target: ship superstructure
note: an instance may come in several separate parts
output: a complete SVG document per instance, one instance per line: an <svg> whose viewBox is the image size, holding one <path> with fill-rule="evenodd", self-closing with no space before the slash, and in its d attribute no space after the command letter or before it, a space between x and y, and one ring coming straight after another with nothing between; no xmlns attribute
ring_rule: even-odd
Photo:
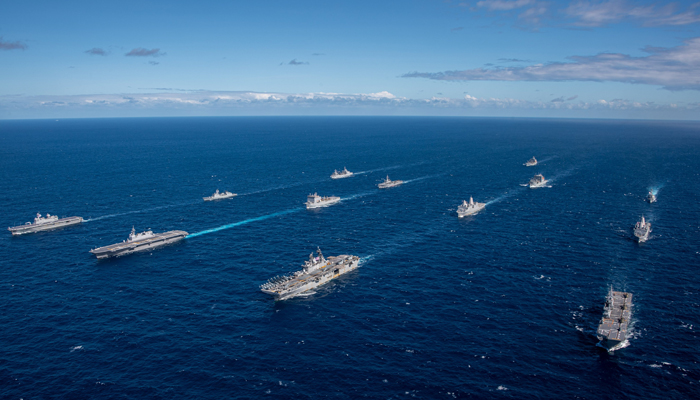
<svg viewBox="0 0 700 400"><path fill-rule="evenodd" d="M633 232L639 243L645 242L649 237L651 230L651 224L645 220L644 216L642 216L641 220L635 224Z"/></svg>
<svg viewBox="0 0 700 400"><path fill-rule="evenodd" d="M474 202L471 196L469 202L465 200L462 204L458 206L457 212L459 217L462 218L462 217L474 214L482 210L486 205L485 203Z"/></svg>
<svg viewBox="0 0 700 400"><path fill-rule="evenodd" d="M655 195L652 191L649 191L647 198L647 200L649 203L653 203L657 201L657 199Z"/></svg>
<svg viewBox="0 0 700 400"><path fill-rule="evenodd" d="M538 174L529 180L528 185L531 188L537 188L542 187L546 185L548 181L546 180L542 174Z"/></svg>
<svg viewBox="0 0 700 400"><path fill-rule="evenodd" d="M138 234L132 226L132 230L127 240L119 243L90 250L90 253L94 254L99 259L121 256L136 252L151 250L172 243L179 241L185 238L188 234L187 232L178 230L170 231L162 233L154 233L150 230Z"/></svg>
<svg viewBox="0 0 700 400"><path fill-rule="evenodd" d="M51 230L61 228L67 226L78 224L83 222L83 218L75 216L71 217L61 218L55 215L50 215L48 212L44 218L40 213L37 213L33 223L28 221L26 224L7 228L14 235L19 235Z"/></svg>
<svg viewBox="0 0 700 400"><path fill-rule="evenodd" d="M347 168L345 168L341 171L334 170L334 172L330 177L333 179L338 179L350 177L354 175L354 173L347 170Z"/></svg>
<svg viewBox="0 0 700 400"><path fill-rule="evenodd" d="M285 276L278 276L269 280L264 284L260 286L261 291L272 296L277 300L285 300L293 297L324 284L339 276L351 271L359 267L359 257L350 255L341 255L327 258L326 260L319 247L316 258L312 252L307 260L302 266L302 270L290 274Z"/></svg>
<svg viewBox="0 0 700 400"><path fill-rule="evenodd" d="M393 187L398 186L404 183L404 181L400 180L391 181L387 175L386 179L378 185L378 188L382 189L383 188L389 188Z"/></svg>
<svg viewBox="0 0 700 400"><path fill-rule="evenodd" d="M205 201L211 201L229 198L237 196L237 195L238 194L229 192L230 191L221 192L217 189L213 195L208 197L203 197L204 202Z"/></svg>
<svg viewBox="0 0 700 400"><path fill-rule="evenodd" d="M305 204L307 209L319 208L329 206L338 202L342 199L336 196L323 196L325 197L320 196L316 193L307 195L307 201Z"/></svg>
<svg viewBox="0 0 700 400"><path fill-rule="evenodd" d="M534 166L538 164L538 162L534 156L523 165L530 167L530 166Z"/></svg>
<svg viewBox="0 0 700 400"><path fill-rule="evenodd" d="M599 345L605 348L609 351L613 351L627 339L632 312L632 294L627 292L613 291L612 286L606 298L603 316L599 324L597 331L597 336L600 341Z"/></svg>

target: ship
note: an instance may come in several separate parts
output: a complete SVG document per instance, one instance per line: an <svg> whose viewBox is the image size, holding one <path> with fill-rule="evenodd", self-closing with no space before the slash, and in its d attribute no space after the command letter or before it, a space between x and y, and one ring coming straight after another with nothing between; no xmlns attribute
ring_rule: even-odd
<svg viewBox="0 0 700 400"><path fill-rule="evenodd" d="M323 196L325 197L320 196L316 193L307 195L307 201L305 204L307 209L319 208L329 206L338 202L342 199L336 196Z"/></svg>
<svg viewBox="0 0 700 400"><path fill-rule="evenodd" d="M538 162L534 156L523 165L530 167L530 166L534 166L538 164Z"/></svg>
<svg viewBox="0 0 700 400"><path fill-rule="evenodd" d="M623 342L627 339L632 311L632 294L627 292L614 291L611 287L606 299L603 316L599 324L597 331L597 336L600 341L598 345L610 351L618 349Z"/></svg>
<svg viewBox="0 0 700 400"><path fill-rule="evenodd" d="M537 188L542 187L547 184L548 181L546 180L542 174L537 174L528 182L528 186L531 188Z"/></svg>
<svg viewBox="0 0 700 400"><path fill-rule="evenodd" d="M482 210L486 205L485 203L474 202L471 196L469 202L465 201L458 207L457 212L459 217L462 218L462 217L475 214Z"/></svg>
<svg viewBox="0 0 700 400"><path fill-rule="evenodd" d="M90 250L90 253L94 254L98 259L102 259L112 257L118 257L136 252L152 250L184 239L188 234L188 232L177 230L160 233L154 233L150 230L137 234L133 226L128 239L123 242Z"/></svg>
<svg viewBox="0 0 700 400"><path fill-rule="evenodd" d="M386 179L378 185L378 188L382 189L383 188L389 188L393 187L398 186L404 183L404 181L399 180L391 181L387 175Z"/></svg>
<svg viewBox="0 0 700 400"><path fill-rule="evenodd" d="M653 192L651 191L650 190L647 197L647 201L650 203L653 203L657 201L657 199Z"/></svg>
<svg viewBox="0 0 700 400"><path fill-rule="evenodd" d="M330 177L333 179L338 179L350 177L354 175L354 173L347 170L347 168L345 168L341 171L334 170L334 172Z"/></svg>
<svg viewBox="0 0 700 400"><path fill-rule="evenodd" d="M208 197L203 197L204 202L205 201L211 201L229 198L237 196L237 195L238 194L229 192L230 191L221 192L217 189L213 195Z"/></svg>
<svg viewBox="0 0 700 400"><path fill-rule="evenodd" d="M311 253L308 260L302 265L302 270L290 274L285 276L278 276L270 279L264 284L260 286L261 291L272 296L277 300L284 300L292 298L326 283L339 276L349 272L358 268L360 259L358 256L348 255L342 255L326 258L325 259L319 247L315 258L313 253Z"/></svg>
<svg viewBox="0 0 700 400"><path fill-rule="evenodd" d="M651 224L645 220L644 216L642 216L641 221L637 222L635 225L633 232L639 243L645 242L648 238L651 231Z"/></svg>
<svg viewBox="0 0 700 400"><path fill-rule="evenodd" d="M58 216L47 213L44 218L40 213L37 213L33 223L29 222L23 225L8 228L12 235L20 235L38 232L41 231L46 231L61 228L67 226L79 224L83 222L83 218L76 216L63 218L59 218Z"/></svg>

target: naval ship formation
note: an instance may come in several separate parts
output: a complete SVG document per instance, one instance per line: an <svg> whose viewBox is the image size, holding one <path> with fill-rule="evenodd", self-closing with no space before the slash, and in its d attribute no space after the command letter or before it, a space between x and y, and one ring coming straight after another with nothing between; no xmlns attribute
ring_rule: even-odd
<svg viewBox="0 0 700 400"><path fill-rule="evenodd" d="M154 233L150 230L140 233L136 233L133 227L127 240L119 243L90 250L90 253L94 254L99 259L122 256L136 252L151 250L184 239L188 234L187 232L178 230L170 231L162 233Z"/></svg>
<svg viewBox="0 0 700 400"><path fill-rule="evenodd" d="M311 289L315 288L324 284L339 276L358 268L360 259L356 256L350 255L342 255L331 257L325 259L319 247L316 258L311 252L308 260L304 263L301 270L288 275L275 277L269 280L264 284L260 286L261 291L272 296L277 300L285 300L299 295Z"/></svg>
<svg viewBox="0 0 700 400"><path fill-rule="evenodd" d="M307 202L303 204L305 204L307 209L319 208L329 206L338 202L342 199L336 196L323 196L325 197L320 196L316 193L307 195Z"/></svg>
<svg viewBox="0 0 700 400"><path fill-rule="evenodd" d="M404 183L405 182L401 180L391 181L387 175L386 179L377 186L381 189L385 188L389 188L393 187L398 186Z"/></svg>
<svg viewBox="0 0 700 400"><path fill-rule="evenodd" d="M462 218L462 217L474 214L482 210L486 205L485 203L474 202L471 196L469 202L465 201L458 207L457 212L459 217Z"/></svg>
<svg viewBox="0 0 700 400"><path fill-rule="evenodd" d="M635 224L633 232L639 243L644 242L648 240L651 229L651 224L645 220L644 216L642 216L641 220Z"/></svg>
<svg viewBox="0 0 700 400"><path fill-rule="evenodd" d="M229 198L237 196L237 195L238 194L229 192L230 191L221 192L217 189L213 195L208 197L203 197L204 202L205 201L211 201Z"/></svg>
<svg viewBox="0 0 700 400"><path fill-rule="evenodd" d="M341 171L334 170L334 172L330 177L333 179L338 179L350 177L354 175L354 173L347 170L347 168L345 168Z"/></svg>
<svg viewBox="0 0 700 400"><path fill-rule="evenodd" d="M61 228L67 226L79 224L83 222L83 218L75 216L60 219L55 215L46 214L46 217L42 217L40 213L37 213L33 223L29 222L23 225L8 228L12 235L20 235L38 232L41 231L46 231Z"/></svg>
<svg viewBox="0 0 700 400"><path fill-rule="evenodd" d="M605 348L609 351L613 351L627 339L632 309L632 294L627 292L613 291L612 286L606 298L604 309L604 313L597 330L597 336L600 341L599 345Z"/></svg>

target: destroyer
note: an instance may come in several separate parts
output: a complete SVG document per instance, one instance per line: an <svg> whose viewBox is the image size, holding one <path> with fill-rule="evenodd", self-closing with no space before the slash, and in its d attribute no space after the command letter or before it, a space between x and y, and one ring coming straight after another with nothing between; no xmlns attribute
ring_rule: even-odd
<svg viewBox="0 0 700 400"><path fill-rule="evenodd" d="M293 297L324 284L337 277L353 270L359 267L359 257L350 255L342 255L331 257L325 259L319 248L316 257L311 253L308 260L303 265L301 270L288 275L275 277L269 280L264 284L260 286L262 292L274 296L275 300L285 300Z"/></svg>
<svg viewBox="0 0 700 400"><path fill-rule="evenodd" d="M342 199L336 196L322 197L316 193L307 195L307 201L305 204L307 209L311 209L316 208L329 206L338 202Z"/></svg>
<svg viewBox="0 0 700 400"><path fill-rule="evenodd" d="M42 217L40 213L37 213L33 223L28 222L24 225L7 228L14 235L19 235L51 230L67 226L78 224L83 222L83 218L75 216L60 219L55 215L46 214L46 217Z"/></svg>
<svg viewBox="0 0 700 400"><path fill-rule="evenodd" d="M597 336L600 341L599 345L605 348L609 351L614 351L625 341L627 337L632 308L632 294L627 292L613 291L611 287L606 299L604 310L604 314L597 329Z"/></svg>
<svg viewBox="0 0 700 400"><path fill-rule="evenodd" d="M378 188L389 188L393 187L398 186L404 183L404 181L399 180L391 181L387 175L386 179L378 185Z"/></svg>
<svg viewBox="0 0 700 400"><path fill-rule="evenodd" d="M542 174L537 174L529 181L528 186L531 188L537 188L542 187L547 184L548 181L546 180Z"/></svg>
<svg viewBox="0 0 700 400"><path fill-rule="evenodd" d="M136 233L133 227L127 240L119 243L94 249L89 252L93 254L99 259L121 256L136 252L151 250L172 243L179 241L185 238L188 234L187 232L178 230L170 231L162 233L154 233L150 230L140 233Z"/></svg>
<svg viewBox="0 0 700 400"><path fill-rule="evenodd" d="M350 177L354 175L354 173L347 170L347 168L344 168L343 170L339 172L335 169L334 172L330 177L333 179L338 179Z"/></svg>
<svg viewBox="0 0 700 400"><path fill-rule="evenodd" d="M204 202L205 201L210 201L224 199L233 197L237 196L237 194L226 191L222 193L217 189L213 195L208 197L203 197Z"/></svg>
<svg viewBox="0 0 700 400"><path fill-rule="evenodd" d="M530 167L530 166L534 166L538 164L538 162L534 156L523 165Z"/></svg>
<svg viewBox="0 0 700 400"><path fill-rule="evenodd" d="M635 225L633 233L637 238L639 243L645 242L648 238L651 231L651 225L648 221L647 223L643 215L641 221L637 222Z"/></svg>
<svg viewBox="0 0 700 400"><path fill-rule="evenodd" d="M657 201L657 199L653 192L651 191L648 193L647 200L649 203L653 203Z"/></svg>
<svg viewBox="0 0 700 400"><path fill-rule="evenodd" d="M469 202L465 201L458 207L457 212L459 217L462 218L462 217L474 214L482 210L486 205L485 203L474 202L471 196Z"/></svg>

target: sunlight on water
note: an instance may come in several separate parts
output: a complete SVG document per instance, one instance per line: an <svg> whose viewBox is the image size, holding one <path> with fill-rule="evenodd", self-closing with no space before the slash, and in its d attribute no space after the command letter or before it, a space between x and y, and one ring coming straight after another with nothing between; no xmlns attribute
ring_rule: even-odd
<svg viewBox="0 0 700 400"><path fill-rule="evenodd" d="M202 231L188 235L184 238L191 238L202 235L215 232L239 226L254 222L265 220L270 218L287 214L298 211L303 210L302 208L297 208L270 214L233 223L210 229Z"/></svg>

